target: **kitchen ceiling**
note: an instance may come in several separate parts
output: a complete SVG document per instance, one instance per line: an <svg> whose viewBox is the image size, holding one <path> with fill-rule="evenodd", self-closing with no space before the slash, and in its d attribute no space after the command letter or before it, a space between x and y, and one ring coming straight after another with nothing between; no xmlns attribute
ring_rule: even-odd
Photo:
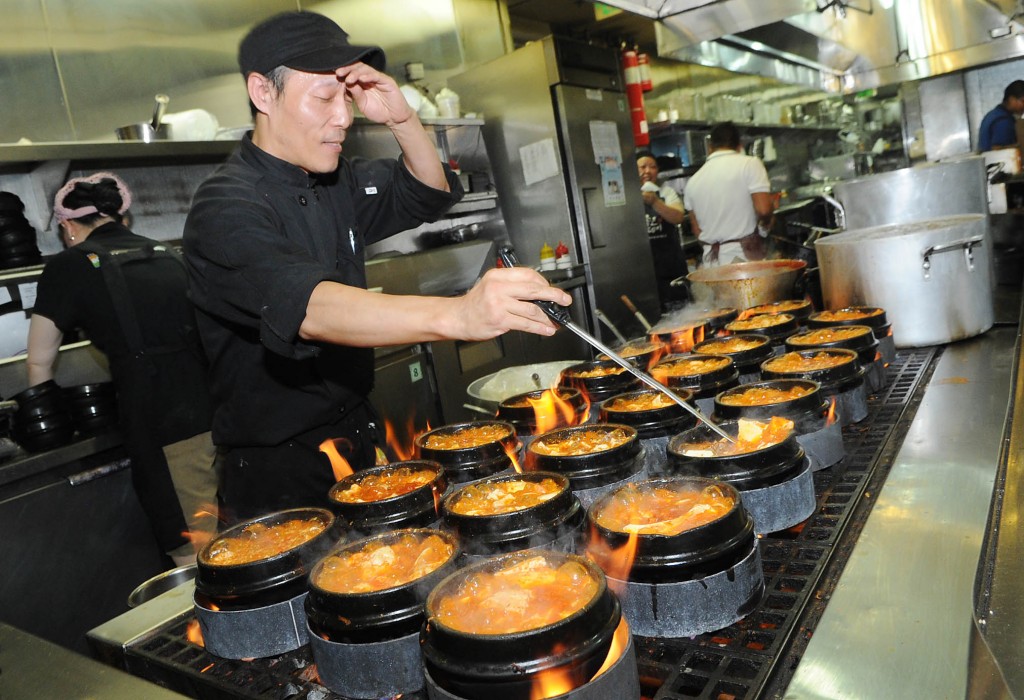
<svg viewBox="0 0 1024 700"><path fill-rule="evenodd" d="M614 45L624 41L662 58L758 74L839 93L919 79L1024 55L1024 11L1021 0L725 0L605 0L605 4L625 11L612 15L597 11L595 3L583 0L507 0L514 40L521 43L550 31L602 41Z"/></svg>

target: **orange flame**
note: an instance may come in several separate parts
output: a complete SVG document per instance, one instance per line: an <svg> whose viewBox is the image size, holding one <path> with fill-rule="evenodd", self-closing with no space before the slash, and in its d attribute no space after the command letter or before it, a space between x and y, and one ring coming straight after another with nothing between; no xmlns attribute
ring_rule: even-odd
<svg viewBox="0 0 1024 700"><path fill-rule="evenodd" d="M517 439L511 444L502 446L510 461L512 466L516 473L523 473L523 469L518 458L518 448L520 444Z"/></svg>
<svg viewBox="0 0 1024 700"><path fill-rule="evenodd" d="M205 647L205 643L198 620L192 618L187 625L186 630L186 637L189 642L201 647Z"/></svg>
<svg viewBox="0 0 1024 700"><path fill-rule="evenodd" d="M218 507L214 504L207 503L201 505L192 516L192 520L196 521L197 524L206 519L210 520L208 529L198 526L191 530L186 530L181 533L184 538L191 543L197 551L203 548L213 537L217 531L218 511Z"/></svg>
<svg viewBox="0 0 1024 700"><path fill-rule="evenodd" d="M536 434L541 434L562 426L574 425L575 417L575 410L571 404L560 396L555 390L549 389L543 391L539 397L535 399L531 397L527 399L534 411L536 423Z"/></svg>
<svg viewBox="0 0 1024 700"><path fill-rule="evenodd" d="M593 404L590 395L582 385L578 387L583 401L582 409L576 421L576 424L583 425L589 421Z"/></svg>
<svg viewBox="0 0 1024 700"><path fill-rule="evenodd" d="M612 642L605 660L603 664L590 680L595 679L609 669L620 657L624 653L630 638L630 631L628 623L624 615L614 633Z"/></svg>
<svg viewBox="0 0 1024 700"><path fill-rule="evenodd" d="M620 598L626 594L625 586L636 557L639 539L636 532L630 533L626 542L618 547L613 547L600 534L596 527L591 527L588 544L586 548L586 557L602 568L606 575L608 585Z"/></svg>
<svg viewBox="0 0 1024 700"><path fill-rule="evenodd" d="M835 423L836 419L836 397L832 396L830 400L829 406L826 413L826 427L830 426Z"/></svg>
<svg viewBox="0 0 1024 700"><path fill-rule="evenodd" d="M757 313L755 307L751 307L739 313L736 320L744 320L748 319Z"/></svg>
<svg viewBox="0 0 1024 700"><path fill-rule="evenodd" d="M662 342L659 336L655 335L650 336L650 340L658 345L652 354L645 368L649 373L652 367L667 355L670 353L670 346Z"/></svg>
<svg viewBox="0 0 1024 700"><path fill-rule="evenodd" d="M389 419L385 419L385 425L386 443L398 461L407 461L415 458L416 454L415 439L417 435L415 427L414 417L410 416L400 434L394 423ZM428 422L424 432L428 432L432 429Z"/></svg>
<svg viewBox="0 0 1024 700"><path fill-rule="evenodd" d="M579 685L567 669L550 669L540 673L531 685L530 700L543 700L559 696L575 689ZM610 647L602 666L597 671L587 682L592 681L604 673L616 663L625 651L629 643L631 634L627 620L623 615L614 633ZM556 649L555 654L560 650Z"/></svg>
<svg viewBox="0 0 1024 700"><path fill-rule="evenodd" d="M703 341L705 336L705 329L703 325L696 326L677 330L672 332L671 336L670 345L671 352L676 353L689 353L696 344Z"/></svg>
<svg viewBox="0 0 1024 700"><path fill-rule="evenodd" d="M573 677L570 669L562 668L553 668L540 672L531 684L530 695L530 700L544 700L562 695L576 688L577 684ZM565 649L561 645L556 645L552 652L557 655Z"/></svg>
<svg viewBox="0 0 1024 700"><path fill-rule="evenodd" d="M347 460L341 455L336 443L339 440L346 440L343 438L328 438L319 445L319 450L328 456L334 473L335 480L340 481L344 478L354 473L354 471Z"/></svg>

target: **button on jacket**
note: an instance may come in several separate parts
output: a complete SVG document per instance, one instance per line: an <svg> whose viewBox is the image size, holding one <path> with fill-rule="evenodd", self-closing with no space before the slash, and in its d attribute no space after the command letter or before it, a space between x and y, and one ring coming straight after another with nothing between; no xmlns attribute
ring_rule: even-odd
<svg viewBox="0 0 1024 700"><path fill-rule="evenodd" d="M226 163L197 190L185 227L184 248L189 271L191 296L197 308L200 333L212 367L212 391L217 405L213 425L214 441L221 446L276 445L313 426L326 424L369 393L373 384L373 350L306 341L298 335L312 291L323 280L366 288L364 246L437 218L463 195L457 176L445 168L450 192L433 189L414 178L399 160L342 159L336 172L314 176L257 148L248 134Z"/></svg>

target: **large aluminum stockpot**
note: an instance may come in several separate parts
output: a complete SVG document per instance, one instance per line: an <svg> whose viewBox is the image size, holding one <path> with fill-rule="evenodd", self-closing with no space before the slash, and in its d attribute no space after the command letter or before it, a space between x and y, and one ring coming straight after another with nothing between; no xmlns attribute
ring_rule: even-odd
<svg viewBox="0 0 1024 700"><path fill-rule="evenodd" d="M987 216L980 214L968 214L849 231L821 238L815 243L820 269L823 297L826 307L831 309L857 305L869 305L884 308L891 321L895 343L899 347L918 347L944 343L975 336L989 329L994 319L992 298L991 245Z"/></svg>
<svg viewBox="0 0 1024 700"><path fill-rule="evenodd" d="M983 156L969 156L957 160L924 164L835 183L831 187L835 197L845 208L845 229L852 230L891 224L908 223L964 214L988 214L987 184L985 164Z"/></svg>

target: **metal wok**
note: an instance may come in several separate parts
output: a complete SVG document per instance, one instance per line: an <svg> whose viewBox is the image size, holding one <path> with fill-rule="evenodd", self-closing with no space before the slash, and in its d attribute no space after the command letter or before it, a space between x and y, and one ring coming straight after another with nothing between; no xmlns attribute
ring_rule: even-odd
<svg viewBox="0 0 1024 700"><path fill-rule="evenodd" d="M741 310L761 304L793 298L796 284L807 265L806 261L787 259L736 263L714 267L701 268L686 275L692 284L693 294L697 302L712 302L715 306L735 308Z"/></svg>

